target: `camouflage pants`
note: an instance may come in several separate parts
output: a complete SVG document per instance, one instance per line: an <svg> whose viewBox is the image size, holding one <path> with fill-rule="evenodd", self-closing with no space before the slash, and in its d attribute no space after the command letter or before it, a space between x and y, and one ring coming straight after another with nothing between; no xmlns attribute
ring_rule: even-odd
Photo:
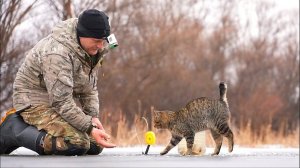
<svg viewBox="0 0 300 168"><path fill-rule="evenodd" d="M88 134L80 131L75 128L65 121L60 115L47 105L37 105L39 106L34 106L27 110L21 113L21 115L26 123L37 127L38 130L43 130L47 133L44 140L44 150L45 154L52 154L54 147L58 151L63 151L68 150L69 143L79 148L89 150L91 141L95 142L95 140L88 136ZM53 139L55 139L56 146L52 146Z"/></svg>

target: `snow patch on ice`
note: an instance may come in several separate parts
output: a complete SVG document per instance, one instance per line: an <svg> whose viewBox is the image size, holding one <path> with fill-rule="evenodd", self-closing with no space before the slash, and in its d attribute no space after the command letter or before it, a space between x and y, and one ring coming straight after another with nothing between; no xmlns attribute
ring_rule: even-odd
<svg viewBox="0 0 300 168"><path fill-rule="evenodd" d="M295 156L299 156L299 148L285 148L281 145L265 145L265 146L257 148L242 147L236 146L235 147L232 153L229 153L227 147L222 147L219 155L222 156L229 156L227 155L236 156L241 156L258 155L263 156L261 155L268 156L276 155ZM108 149L104 149L102 153L99 155L139 155L145 152L146 148L146 146L142 147L138 146L140 147L119 147ZM11 153L10 155L38 155L37 153L26 148L22 147L20 147ZM150 146L148 154L151 155L155 154L159 154L164 148L164 146ZM166 155L179 155L177 151L177 148L175 147ZM209 155L213 152L214 148L207 148L205 154L205 155Z"/></svg>

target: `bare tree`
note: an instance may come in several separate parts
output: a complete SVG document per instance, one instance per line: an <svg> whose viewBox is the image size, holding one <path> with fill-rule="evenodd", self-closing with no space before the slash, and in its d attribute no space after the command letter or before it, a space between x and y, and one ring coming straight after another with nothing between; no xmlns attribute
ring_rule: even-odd
<svg viewBox="0 0 300 168"><path fill-rule="evenodd" d="M237 60L236 66L238 79L234 88L232 109L235 109L234 117L237 124L245 126L251 120L253 130L259 134L261 128L271 124L273 129L278 130L281 123L289 121L289 125L294 125L293 130L299 121L299 112L296 107L297 103L299 106L299 95L297 101L293 95L296 95L296 89L299 88L299 67L299 44L294 36L297 34L294 28L297 28L296 24L290 21L284 21L285 17L280 13L270 16L272 6L269 4L262 3L257 5L257 30L258 34L255 36L248 35L249 40L245 41L237 47L235 57ZM247 39L244 35L242 38Z"/></svg>
<svg viewBox="0 0 300 168"><path fill-rule="evenodd" d="M278 130L282 123L287 123L286 131L295 129L299 123L299 39L295 37L299 34L299 11L288 20L281 14L272 12L273 6L268 5L264 2L259 3L255 12L258 22L248 19L246 24L242 25L238 10L239 1L217 1L216 6L211 7L211 1L190 1L168 0L161 1L145 0L92 0L80 1L63 0L57 1L51 0L44 3L52 9L48 15L54 15L53 22L78 16L85 9L95 8L106 12L110 18L111 32L115 34L120 46L105 57L103 66L100 72L98 86L101 105L102 120L105 124L116 122L125 116L128 126L132 125L137 114L146 116L150 118L150 106L160 109L178 110L190 100L199 96L218 97L218 83L222 80L229 82L229 89L228 96L232 113L232 118L237 127L243 127L251 120L253 131L260 135L260 130L270 124L274 130ZM19 63L19 55L24 51L26 47L14 47L15 42L11 39L7 39L7 35L11 34L6 27L17 21L21 11L14 7L10 17L3 8L9 8L9 4L18 3L20 6L20 1L12 0L1 5L1 37L1 105L10 101L12 83L16 68L12 70L8 69ZM258 33L254 36L251 32L255 25ZM45 30L49 31L51 28L46 26L41 32ZM6 22L11 16L13 22ZM7 19L3 22L6 15Z"/></svg>
<svg viewBox="0 0 300 168"><path fill-rule="evenodd" d="M49 3L50 8L52 8L57 17L61 19L61 20L65 20L70 18L75 17L73 6L72 0L51 0L46 3Z"/></svg>
<svg viewBox="0 0 300 168"><path fill-rule="evenodd" d="M24 54L28 47L28 42L25 40L16 41L15 39L14 32L17 26L21 24L27 14L33 9L35 4L36 4L37 0L29 4L25 8L21 0L7 0L3 2L1 0L1 14L0 18L1 22L0 27L0 60L1 78L0 85L1 95L0 102L1 106L0 110L3 111L8 108L12 106L12 86L14 79L20 60L21 56Z"/></svg>

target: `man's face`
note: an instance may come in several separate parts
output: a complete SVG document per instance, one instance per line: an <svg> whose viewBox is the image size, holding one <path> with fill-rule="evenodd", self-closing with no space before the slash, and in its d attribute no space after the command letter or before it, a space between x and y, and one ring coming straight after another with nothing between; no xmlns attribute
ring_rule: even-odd
<svg viewBox="0 0 300 168"><path fill-rule="evenodd" d="M91 56L96 55L98 51L99 50L100 50L105 47L104 46L106 41L105 39L100 39L85 37L80 37L80 42L84 50Z"/></svg>

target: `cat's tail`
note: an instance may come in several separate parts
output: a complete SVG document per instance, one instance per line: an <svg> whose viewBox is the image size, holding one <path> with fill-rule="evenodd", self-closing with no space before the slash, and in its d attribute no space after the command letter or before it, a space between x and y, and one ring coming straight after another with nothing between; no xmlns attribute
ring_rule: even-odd
<svg viewBox="0 0 300 168"><path fill-rule="evenodd" d="M226 102L227 102L227 96L226 98L227 88L227 84L224 82L220 82L219 86L220 92L220 100Z"/></svg>

